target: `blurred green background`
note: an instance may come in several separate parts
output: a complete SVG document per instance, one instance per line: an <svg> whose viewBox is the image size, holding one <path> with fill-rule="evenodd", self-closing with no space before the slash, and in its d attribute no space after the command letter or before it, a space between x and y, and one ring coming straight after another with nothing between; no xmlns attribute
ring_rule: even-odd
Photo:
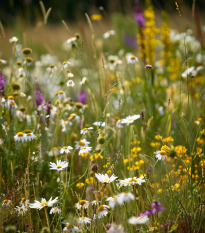
<svg viewBox="0 0 205 233"><path fill-rule="evenodd" d="M99 6L103 7L108 14L110 13L117 12L126 13L126 11L132 11L134 0L42 0L46 8L52 7L52 13L49 17L49 20L55 23L62 19L74 21L79 19L86 11L88 14L99 13ZM0 0L0 19L4 25L14 24L16 17L26 18L28 17L27 13L29 8L30 19L34 22L39 17L40 11L39 0ZM176 0L153 0L153 4L158 8L169 12L175 12L175 4ZM179 0L177 2L183 14L182 6L185 6L191 10L193 2L193 0ZM198 8L202 13L205 8L205 0L196 0L195 3ZM145 0L138 0L143 7Z"/></svg>

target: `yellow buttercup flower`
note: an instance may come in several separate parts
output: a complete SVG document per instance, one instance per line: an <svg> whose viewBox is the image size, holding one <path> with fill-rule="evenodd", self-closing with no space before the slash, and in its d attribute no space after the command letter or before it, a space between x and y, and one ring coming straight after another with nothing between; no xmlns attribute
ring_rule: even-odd
<svg viewBox="0 0 205 233"><path fill-rule="evenodd" d="M102 16L98 14L95 14L91 16L91 19L94 21L98 21L102 19Z"/></svg>

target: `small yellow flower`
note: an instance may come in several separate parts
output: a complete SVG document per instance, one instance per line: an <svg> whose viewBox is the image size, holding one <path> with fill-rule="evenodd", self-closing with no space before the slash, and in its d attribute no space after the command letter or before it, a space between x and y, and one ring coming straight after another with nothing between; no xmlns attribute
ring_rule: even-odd
<svg viewBox="0 0 205 233"><path fill-rule="evenodd" d="M81 189L84 185L84 183L79 183L81 182L77 183L76 187Z"/></svg>
<svg viewBox="0 0 205 233"><path fill-rule="evenodd" d="M91 19L94 21L98 21L102 19L102 16L98 14L95 14L91 16Z"/></svg>
<svg viewBox="0 0 205 233"><path fill-rule="evenodd" d="M163 190L162 189L158 189L158 194L161 194Z"/></svg>

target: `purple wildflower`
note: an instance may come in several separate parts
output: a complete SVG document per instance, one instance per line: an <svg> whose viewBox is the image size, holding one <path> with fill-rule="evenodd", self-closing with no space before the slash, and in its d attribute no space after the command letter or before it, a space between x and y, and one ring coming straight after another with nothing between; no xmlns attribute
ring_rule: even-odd
<svg viewBox="0 0 205 233"><path fill-rule="evenodd" d="M132 47L136 47L137 46L136 39L136 38L131 37L127 35L125 35L123 39L124 43L129 46Z"/></svg>
<svg viewBox="0 0 205 233"><path fill-rule="evenodd" d="M150 210L146 210L146 211L140 214L140 217L147 215L151 215L153 213L151 208Z"/></svg>
<svg viewBox="0 0 205 233"><path fill-rule="evenodd" d="M43 95L40 91L41 90L35 90L35 94L34 92L35 96L35 100L37 107L45 103Z"/></svg>
<svg viewBox="0 0 205 233"><path fill-rule="evenodd" d="M153 215L154 214L158 212L163 211L166 209L162 207L157 207L159 208L154 208L152 211Z"/></svg>
<svg viewBox="0 0 205 233"><path fill-rule="evenodd" d="M164 211L165 210L162 206L160 202L153 202L155 203L151 203L153 204L150 206L155 207L152 211L153 215L154 214L160 211Z"/></svg>
<svg viewBox="0 0 205 233"><path fill-rule="evenodd" d="M4 95L3 94L4 88L6 84L4 75L1 73L1 70L0 73L0 96Z"/></svg>
<svg viewBox="0 0 205 233"><path fill-rule="evenodd" d="M135 1L134 12L134 16L135 20L138 24L140 27L141 28L145 28L145 21L143 15L143 14L140 7L139 2L138 0Z"/></svg>
<svg viewBox="0 0 205 233"><path fill-rule="evenodd" d="M152 203L151 207L161 207L162 206L160 202L156 202Z"/></svg>
<svg viewBox="0 0 205 233"><path fill-rule="evenodd" d="M150 69L152 68L152 65L147 64L145 67L145 68Z"/></svg>
<svg viewBox="0 0 205 233"><path fill-rule="evenodd" d="M78 97L78 101L82 103L82 104L86 104L87 100L87 95L86 91L83 90L79 92Z"/></svg>

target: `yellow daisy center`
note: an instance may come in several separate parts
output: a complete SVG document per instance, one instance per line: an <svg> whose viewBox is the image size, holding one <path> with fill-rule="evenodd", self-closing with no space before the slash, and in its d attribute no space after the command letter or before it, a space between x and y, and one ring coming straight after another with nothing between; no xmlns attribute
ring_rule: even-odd
<svg viewBox="0 0 205 233"><path fill-rule="evenodd" d="M43 206L47 206L48 204L48 202L44 202L41 204L41 208Z"/></svg>
<svg viewBox="0 0 205 233"><path fill-rule="evenodd" d="M100 212L104 210L104 206L102 205L98 208L98 212Z"/></svg>
<svg viewBox="0 0 205 233"><path fill-rule="evenodd" d="M52 64L48 66L51 68L54 68L54 65Z"/></svg>
<svg viewBox="0 0 205 233"><path fill-rule="evenodd" d="M8 200L4 200L3 203L8 203Z"/></svg>
<svg viewBox="0 0 205 233"><path fill-rule="evenodd" d="M26 198L22 198L22 202L25 202L26 200Z"/></svg>
<svg viewBox="0 0 205 233"><path fill-rule="evenodd" d="M80 200L79 203L80 205L84 205L86 202L86 200Z"/></svg>
<svg viewBox="0 0 205 233"><path fill-rule="evenodd" d="M58 94L63 94L65 92L61 90L61 91L58 92Z"/></svg>
<svg viewBox="0 0 205 233"><path fill-rule="evenodd" d="M27 133L27 136L31 136L31 133Z"/></svg>
<svg viewBox="0 0 205 233"><path fill-rule="evenodd" d="M65 61L61 64L65 65L67 62Z"/></svg>
<svg viewBox="0 0 205 233"><path fill-rule="evenodd" d="M135 120L132 118L130 119L127 120L130 121Z"/></svg>
<svg viewBox="0 0 205 233"><path fill-rule="evenodd" d="M74 225L72 225L68 224L66 227L67 229L71 229L74 228Z"/></svg>
<svg viewBox="0 0 205 233"><path fill-rule="evenodd" d="M136 59L135 58L135 56L133 55L129 58L132 60Z"/></svg>
<svg viewBox="0 0 205 233"><path fill-rule="evenodd" d="M105 183L109 182L107 181L109 180L104 180Z"/></svg>
<svg viewBox="0 0 205 233"><path fill-rule="evenodd" d="M83 131L85 131L89 128L84 128Z"/></svg>
<svg viewBox="0 0 205 233"><path fill-rule="evenodd" d="M62 166L61 165L57 165L57 168L62 168Z"/></svg>
<svg viewBox="0 0 205 233"><path fill-rule="evenodd" d="M132 178L128 181L131 182L136 182L138 181L134 178Z"/></svg>
<svg viewBox="0 0 205 233"><path fill-rule="evenodd" d="M85 146L85 142L81 141L79 141L79 145L81 146ZM83 147L82 149L84 149Z"/></svg>
<svg viewBox="0 0 205 233"><path fill-rule="evenodd" d="M82 217L81 220L84 220L85 218L86 217Z"/></svg>
<svg viewBox="0 0 205 233"><path fill-rule="evenodd" d="M20 132L18 133L17 134L18 137L23 137L24 133Z"/></svg>

